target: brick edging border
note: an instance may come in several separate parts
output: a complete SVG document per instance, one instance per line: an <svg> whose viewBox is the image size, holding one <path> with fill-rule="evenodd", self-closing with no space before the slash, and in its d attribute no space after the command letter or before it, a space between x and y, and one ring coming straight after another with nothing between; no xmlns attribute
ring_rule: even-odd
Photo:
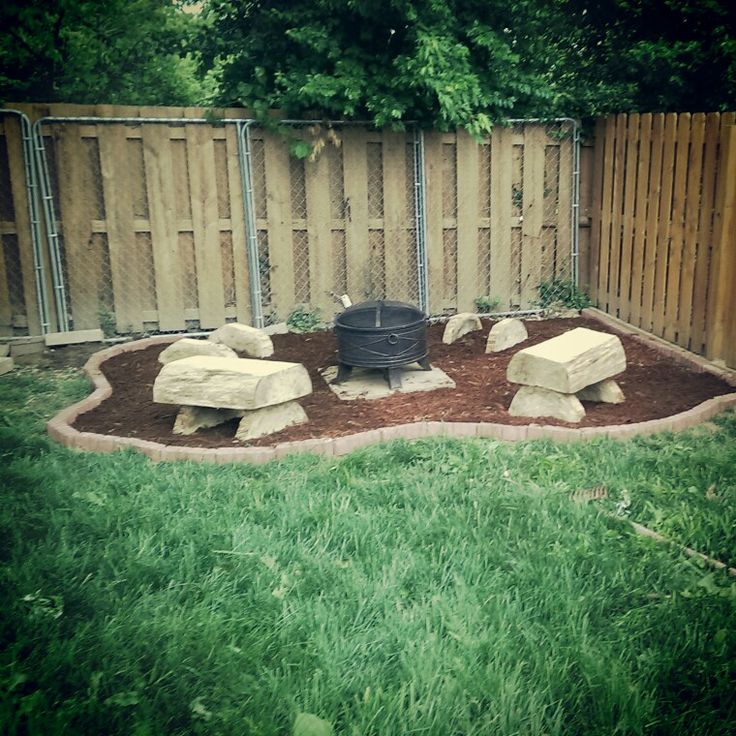
<svg viewBox="0 0 736 736"><path fill-rule="evenodd" d="M400 438L410 440L433 436L478 437L509 441L548 439L561 442L584 440L600 437L622 439L665 431L680 431L708 420L717 414L736 405L736 392L712 398L686 411L669 417L632 424L597 427L573 428L533 424L519 426L491 423L429 421L391 426L340 437L287 442L268 447L212 448L167 445L141 439L81 432L71 426L78 416L96 407L112 394L112 388L100 369L103 362L125 352L139 351L155 345L169 344L181 336L164 335L142 339L102 350L92 355L83 367L95 389L89 396L57 413L46 425L49 436L64 446L82 451L111 452L128 448L135 449L155 461L194 460L221 464L234 462L263 463L297 452L309 452L325 456L341 456L368 445ZM736 372L720 369L705 360L643 333L639 335L634 328L609 318L598 310L585 309L581 315L597 320L610 329L630 335L657 350L687 363L699 372L712 372L736 387Z"/></svg>

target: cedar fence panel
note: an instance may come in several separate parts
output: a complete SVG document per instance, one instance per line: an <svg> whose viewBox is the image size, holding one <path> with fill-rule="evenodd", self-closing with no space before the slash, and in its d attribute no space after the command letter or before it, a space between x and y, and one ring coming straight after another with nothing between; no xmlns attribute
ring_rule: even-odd
<svg viewBox="0 0 736 736"><path fill-rule="evenodd" d="M598 306L615 316L695 352L736 367L736 245L736 130L734 113L617 115L598 123L595 146L593 180L593 218L587 283Z"/></svg>

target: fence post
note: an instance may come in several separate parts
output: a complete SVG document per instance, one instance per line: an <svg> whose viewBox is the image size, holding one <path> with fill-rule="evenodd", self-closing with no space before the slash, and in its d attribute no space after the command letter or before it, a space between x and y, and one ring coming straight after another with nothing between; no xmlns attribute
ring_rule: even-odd
<svg viewBox="0 0 736 736"><path fill-rule="evenodd" d="M242 124L238 123L238 132L237 137L241 171L241 180L243 192L243 202L245 210L246 236L253 326L260 328L264 326L257 230L253 192L252 151L250 132L250 127L253 121L248 121Z"/></svg>
<svg viewBox="0 0 736 736"><path fill-rule="evenodd" d="M706 354L709 359L721 359L731 366L736 366L736 264L736 125L727 125L723 130L718 161L719 179L715 207L713 250L715 281L712 285L713 295L708 308Z"/></svg>

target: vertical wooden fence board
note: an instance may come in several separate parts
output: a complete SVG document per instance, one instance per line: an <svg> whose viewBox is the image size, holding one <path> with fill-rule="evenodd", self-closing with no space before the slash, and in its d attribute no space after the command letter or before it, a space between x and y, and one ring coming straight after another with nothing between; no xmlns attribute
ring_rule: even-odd
<svg viewBox="0 0 736 736"><path fill-rule="evenodd" d="M288 147L274 134L264 133L265 178L267 206L268 242L271 276L270 280L272 304L277 313L285 318L294 308L296 303L294 273L292 223L290 168Z"/></svg>
<svg viewBox="0 0 736 736"><path fill-rule="evenodd" d="M383 136L384 233L385 239L385 266L387 298L402 301L411 301L411 295L407 289L408 275L411 271L406 259L407 225L408 209L406 199L407 180L406 175L405 136L403 132L384 131Z"/></svg>
<svg viewBox="0 0 736 736"><path fill-rule="evenodd" d="M323 315L332 314L334 303L330 294L332 287L331 281L332 267L331 261L332 251L331 221L329 179L329 163L326 155L319 155L315 161L308 161L305 166L307 206L307 222L309 257L310 293L311 306L320 309Z"/></svg>
<svg viewBox="0 0 736 736"><path fill-rule="evenodd" d="M162 332L185 329L183 282L179 253L173 166L168 126L161 124L143 125L142 133L147 195L149 208L159 328Z"/></svg>
<svg viewBox="0 0 736 736"><path fill-rule="evenodd" d="M92 203L90 199L88 163L83 155L83 145L78 124L63 124L57 142L58 169L61 181L59 194L61 226L67 277L67 300L73 320L73 329L79 330L99 327L97 287L95 275L97 260L92 241Z"/></svg>
<svg viewBox="0 0 736 736"><path fill-rule="evenodd" d="M113 124L99 127L98 134L103 192L105 207L105 219L110 261L114 310L117 329L121 332L129 330L140 332L144 329L142 311L145 301L141 292L145 283L142 272L145 268L137 248L134 221L133 188L129 178L127 134L125 125Z"/></svg>
<svg viewBox="0 0 736 736"><path fill-rule="evenodd" d="M20 121L5 125L5 134L8 164L14 210L16 231L22 274L17 274L17 278L21 279L27 323L28 335L41 335L40 315L38 311L37 294L35 280L35 267L33 259L33 248L30 234L31 228L28 210L28 199L26 185L25 166L23 156L23 144L20 126Z"/></svg>
<svg viewBox="0 0 736 736"><path fill-rule="evenodd" d="M625 182L623 202L623 219L622 250L619 283L619 317L627 322L630 317L632 292L637 291L632 282L632 254L634 231L637 183L638 160L640 155L639 146L641 134L640 117L637 113L628 116L627 133L627 149L625 163Z"/></svg>
<svg viewBox="0 0 736 736"><path fill-rule="evenodd" d="M579 163L580 168L579 185L578 262L579 281L581 289L591 295L591 277L593 257L591 236L592 228L592 221L594 178L594 162L595 150L593 145L583 140L581 145Z"/></svg>
<svg viewBox="0 0 736 736"><path fill-rule="evenodd" d="M664 116L661 112L653 115L652 126L652 143L650 171L647 200L648 204L646 231L646 247L642 293L642 307L640 325L645 330L651 330L653 320L654 298L655 270L657 261L658 243L657 237L663 170Z"/></svg>
<svg viewBox="0 0 736 736"><path fill-rule="evenodd" d="M677 330L679 344L687 348L691 348L692 330L692 310L695 269L700 247L698 240L699 220L703 213L703 204L700 197L701 189L705 128L705 114L697 113L692 116L689 160L685 206L685 226L682 261L682 272L680 286L680 301Z"/></svg>
<svg viewBox="0 0 736 736"><path fill-rule="evenodd" d="M200 327L204 329L217 328L225 322L225 301L219 220L218 191L214 143L210 126L189 124L186 128L187 158L195 259L197 278L197 296Z"/></svg>
<svg viewBox="0 0 736 736"><path fill-rule="evenodd" d="M689 173L688 169L690 148L690 113L681 113L678 117L676 140L675 172L673 190L667 284L665 294L665 313L663 337L670 342L682 342L677 330L681 291L681 273L685 218L688 214L685 209L685 203Z"/></svg>
<svg viewBox="0 0 736 736"><path fill-rule="evenodd" d="M425 133L426 214L429 314L441 314L446 306L443 297L443 225L442 188L442 134L433 131Z"/></svg>
<svg viewBox="0 0 736 736"><path fill-rule="evenodd" d="M365 130L347 127L343 132L343 154L344 194L347 204L346 249L347 292L355 302L362 301L367 294L369 281L368 202L367 138Z"/></svg>
<svg viewBox="0 0 736 736"><path fill-rule="evenodd" d="M499 310L510 309L512 288L514 280L512 272L512 240L511 236L512 198L512 133L507 127L495 126L492 133L491 154L491 235L490 271L491 287L489 296L500 299Z"/></svg>
<svg viewBox="0 0 736 736"><path fill-rule="evenodd" d="M639 120L639 148L636 172L636 191L634 207L632 235L632 248L629 307L627 320L632 324L639 326L641 317L642 305L642 290L644 266L646 247L646 227L648 207L648 194L650 169L652 117L651 113L644 113Z"/></svg>
<svg viewBox="0 0 736 736"><path fill-rule="evenodd" d="M720 114L711 113L706 116L704 141L701 195L701 210L698 231L698 251L695 267L691 336L691 344L694 350L699 351L704 350L707 337L707 326L706 321L709 285L711 281L712 253L712 220L715 203L717 154L719 142Z"/></svg>
<svg viewBox="0 0 736 736"><path fill-rule="evenodd" d="M236 316L238 321L244 324L251 324L252 318L250 299L250 289L247 253L246 230L244 216L244 206L242 192L242 183L238 151L237 130L230 124L225 130L228 187L231 199L230 204L231 238L232 255L235 284Z"/></svg>
<svg viewBox="0 0 736 736"><path fill-rule="evenodd" d="M614 159L614 174L612 200L611 227L611 240L609 260L608 307L609 313L615 316L619 315L620 295L620 268L622 253L623 223L623 216L627 139L627 132L628 118L626 114L618 114L616 121L616 147Z"/></svg>
<svg viewBox="0 0 736 736"><path fill-rule="evenodd" d="M457 245L458 249L457 262L458 283L457 290L457 312L474 312L474 298L483 295L479 290L478 281L478 211L477 202L479 183L478 160L479 156L478 143L465 131L458 131L457 144L457 185L458 199L457 222Z"/></svg>
<svg viewBox="0 0 736 736"><path fill-rule="evenodd" d="M618 143L616 134L617 129L615 116L609 116L606 121L604 158L603 165L603 193L601 215L599 261L599 278L598 285L599 305L604 311L608 309L610 296L609 291L609 266L611 258L612 242L611 228L616 149Z"/></svg>
<svg viewBox="0 0 736 736"><path fill-rule="evenodd" d="M591 175L593 179L592 188L592 207L590 227L590 256L588 272L588 287L590 295L594 303L601 305L603 300L603 295L600 290L600 267L602 256L602 250L605 239L602 232L603 220L604 198L607 197L604 187L605 169L605 155L608 145L607 139L608 125L604 118L599 118L596 122L592 168Z"/></svg>
<svg viewBox="0 0 736 736"><path fill-rule="evenodd" d="M568 264L571 259L572 249L572 172L573 143L571 139L563 138L556 147L559 158L559 165L556 174L557 207L554 220L546 223L556 229L556 265L555 276L567 280L573 279L572 263Z"/></svg>
<svg viewBox="0 0 736 736"><path fill-rule="evenodd" d="M542 279L542 263L541 259L542 243L542 230L544 218L544 167L545 133L543 126L538 124L527 124L524 130L523 204L521 271L521 294L522 308L530 309L539 295L537 287Z"/></svg>
<svg viewBox="0 0 736 736"><path fill-rule="evenodd" d="M714 217L713 240L714 279L710 287L713 291L713 298L708 301L708 329L707 358L724 360L728 365L736 366L736 287L736 207L736 153L736 124L725 124L721 129L721 141L718 160L718 184Z"/></svg>
<svg viewBox="0 0 736 736"><path fill-rule="evenodd" d="M657 231L657 258L655 272L653 310L653 324L652 331L659 336L663 336L665 320L665 304L667 284L667 273L672 211L672 195L674 183L675 148L677 129L677 114L671 113L665 116L662 174L662 180L659 204L659 221Z"/></svg>

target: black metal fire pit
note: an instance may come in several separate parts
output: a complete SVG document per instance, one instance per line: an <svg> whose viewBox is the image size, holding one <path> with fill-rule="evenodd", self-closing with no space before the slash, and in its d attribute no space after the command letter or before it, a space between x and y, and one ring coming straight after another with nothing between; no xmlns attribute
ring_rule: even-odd
<svg viewBox="0 0 736 736"><path fill-rule="evenodd" d="M381 300L363 302L348 308L335 318L335 330L338 346L338 374L333 383L340 383L348 377L353 367L384 369L390 388L399 388L401 384L401 366L418 361L423 370L430 370L426 336L427 316L417 307L402 302Z"/></svg>

